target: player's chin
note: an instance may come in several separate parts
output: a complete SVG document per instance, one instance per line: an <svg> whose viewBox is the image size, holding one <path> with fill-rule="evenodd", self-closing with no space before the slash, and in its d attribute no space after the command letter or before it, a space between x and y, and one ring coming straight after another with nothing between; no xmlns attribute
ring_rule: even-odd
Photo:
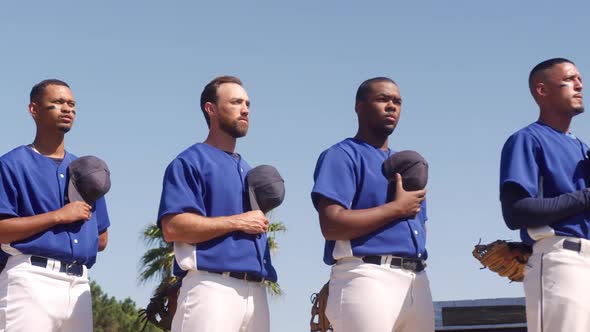
<svg viewBox="0 0 590 332"><path fill-rule="evenodd" d="M576 115L579 114L584 113L585 109L584 106L573 107L573 111Z"/></svg>
<svg viewBox="0 0 590 332"><path fill-rule="evenodd" d="M60 125L62 126L58 126L58 130L63 133L68 133L71 129L72 127L69 125Z"/></svg>
<svg viewBox="0 0 590 332"><path fill-rule="evenodd" d="M233 128L232 133L231 133L234 138L238 138L246 136L249 127L247 123L244 123L240 122Z"/></svg>
<svg viewBox="0 0 590 332"><path fill-rule="evenodd" d="M388 136L392 134L396 127L397 123L392 123L394 124L389 124L382 127L378 129L379 134L382 136Z"/></svg>

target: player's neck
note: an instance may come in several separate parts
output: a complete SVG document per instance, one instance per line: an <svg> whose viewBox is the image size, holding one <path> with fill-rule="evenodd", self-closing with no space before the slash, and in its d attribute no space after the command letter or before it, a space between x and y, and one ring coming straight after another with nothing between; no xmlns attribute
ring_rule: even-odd
<svg viewBox="0 0 590 332"><path fill-rule="evenodd" d="M211 130L208 135L204 143L224 151L231 153L235 153L237 139L233 137L222 131L215 131Z"/></svg>
<svg viewBox="0 0 590 332"><path fill-rule="evenodd" d="M368 134L360 130L359 130L355 136L354 137L355 139L363 141L376 148L383 150L387 150L388 148L388 137L379 137L375 135L369 134L371 133Z"/></svg>
<svg viewBox="0 0 590 332"><path fill-rule="evenodd" d="M541 111L538 121L554 129L563 133L568 133L570 128L572 117L565 115L557 114L549 112L545 112Z"/></svg>
<svg viewBox="0 0 590 332"><path fill-rule="evenodd" d="M31 148L36 152L42 155L52 158L64 158L65 154L64 135L44 135L38 132L34 140L31 144Z"/></svg>

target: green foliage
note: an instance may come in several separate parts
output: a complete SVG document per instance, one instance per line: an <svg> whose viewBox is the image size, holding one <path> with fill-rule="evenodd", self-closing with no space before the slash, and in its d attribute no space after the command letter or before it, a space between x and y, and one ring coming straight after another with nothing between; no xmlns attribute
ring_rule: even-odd
<svg viewBox="0 0 590 332"><path fill-rule="evenodd" d="M265 282L267 293L271 295L269 296L279 296L283 295L283 291L279 284L276 282L275 282L267 280Z"/></svg>
<svg viewBox="0 0 590 332"><path fill-rule="evenodd" d="M276 233L278 232L282 232L286 231L286 227L280 222L273 222L269 224L269 226L267 234L267 241L272 254L275 255L279 248L278 243L276 240Z"/></svg>
<svg viewBox="0 0 590 332"><path fill-rule="evenodd" d="M269 224L267 235L267 241L272 255L276 254L279 249L278 243L276 240L276 236L277 232L283 232L287 230L285 225L279 221L274 221ZM266 280L265 282L267 291L270 296L279 296L283 294L283 291L278 283ZM269 219L271 217L269 214Z"/></svg>
<svg viewBox="0 0 590 332"><path fill-rule="evenodd" d="M138 332L142 330L143 324L138 319L138 310L134 301L129 298L119 301L113 297L109 297L100 287L96 282L92 281L90 284L92 297L94 332ZM149 325L145 328L144 332L162 332L157 328Z"/></svg>
<svg viewBox="0 0 590 332"><path fill-rule="evenodd" d="M142 257L141 262L142 269L138 278L141 283L145 283L149 280L154 279L161 281L172 275L172 271L173 259L174 255L173 250L173 244L165 242L161 231L156 224L150 224L143 230L142 237L148 247L150 247Z"/></svg>

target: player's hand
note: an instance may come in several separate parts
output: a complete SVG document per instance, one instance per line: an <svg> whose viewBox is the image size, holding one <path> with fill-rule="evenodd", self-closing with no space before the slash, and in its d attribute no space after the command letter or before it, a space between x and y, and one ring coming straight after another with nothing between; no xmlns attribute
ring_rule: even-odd
<svg viewBox="0 0 590 332"><path fill-rule="evenodd" d="M71 223L82 220L87 221L91 216L91 206L84 202L80 201L75 201L68 204L56 211L57 222L61 224L66 224Z"/></svg>
<svg viewBox="0 0 590 332"><path fill-rule="evenodd" d="M261 210L256 210L243 213L236 216L238 230L242 231L248 234L260 234L266 232L268 229L269 221Z"/></svg>
<svg viewBox="0 0 590 332"><path fill-rule="evenodd" d="M396 204L402 217L414 216L420 212L421 204L425 197L426 193L426 189L419 190L415 191L405 191L403 187L402 176L398 173L396 173L396 192L395 199L392 203Z"/></svg>

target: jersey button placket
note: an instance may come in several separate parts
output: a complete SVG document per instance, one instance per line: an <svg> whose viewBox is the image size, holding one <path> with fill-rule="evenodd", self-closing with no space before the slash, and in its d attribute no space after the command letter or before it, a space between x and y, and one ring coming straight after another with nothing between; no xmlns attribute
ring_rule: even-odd
<svg viewBox="0 0 590 332"><path fill-rule="evenodd" d="M60 196L62 205L66 204L65 203L65 197L67 182L66 184L67 177L67 173L68 167L67 169L66 163L67 153L65 157L64 155L64 160L60 163L56 170L56 174L58 183L59 184Z"/></svg>
<svg viewBox="0 0 590 332"><path fill-rule="evenodd" d="M419 259L422 255L420 252L420 246L419 244L420 242L418 238L419 236L419 231L411 226L410 227L410 228L414 242L415 248L417 252L417 256Z"/></svg>

